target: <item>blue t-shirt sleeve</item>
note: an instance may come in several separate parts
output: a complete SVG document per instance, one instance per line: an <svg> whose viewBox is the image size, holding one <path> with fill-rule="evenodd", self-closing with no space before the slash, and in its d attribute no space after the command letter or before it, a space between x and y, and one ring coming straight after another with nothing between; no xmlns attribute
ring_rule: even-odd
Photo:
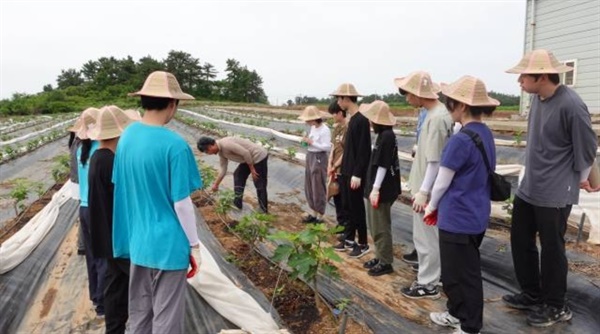
<svg viewBox="0 0 600 334"><path fill-rule="evenodd" d="M194 191L202 187L202 181L192 152L189 146L187 144L181 149L176 151L170 159L170 165L171 195L173 202L177 202L186 198Z"/></svg>
<svg viewBox="0 0 600 334"><path fill-rule="evenodd" d="M451 136L443 150L441 160L441 166L448 168L456 172L466 163L469 157L470 146L469 146L471 139L467 137L468 141L464 140L465 135L461 133L457 134L458 135Z"/></svg>

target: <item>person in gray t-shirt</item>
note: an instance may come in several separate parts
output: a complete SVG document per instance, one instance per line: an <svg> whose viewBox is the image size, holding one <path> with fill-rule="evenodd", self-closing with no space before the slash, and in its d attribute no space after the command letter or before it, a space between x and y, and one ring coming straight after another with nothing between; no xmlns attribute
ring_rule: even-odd
<svg viewBox="0 0 600 334"><path fill-rule="evenodd" d="M503 296L503 300L511 308L533 310L527 317L528 324L538 327L546 327L572 318L572 314L565 301L568 266L565 250L565 235L567 221L572 205L578 203L580 188L590 191L600 190L591 188L587 179L596 154L598 138L592 129L590 116L587 107L577 93L570 88L560 84L560 75L573 69L558 62L551 52L539 49L526 54L519 64L506 72L520 74L518 81L525 92L533 94L528 123L525 163L525 174L514 199L511 229L511 248L516 277L522 291L518 294ZM539 232L541 251L541 270L536 238Z"/></svg>

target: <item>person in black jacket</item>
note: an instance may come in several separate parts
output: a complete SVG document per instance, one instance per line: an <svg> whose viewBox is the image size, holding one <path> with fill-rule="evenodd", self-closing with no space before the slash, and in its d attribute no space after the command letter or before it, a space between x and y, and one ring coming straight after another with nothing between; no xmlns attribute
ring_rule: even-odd
<svg viewBox="0 0 600 334"><path fill-rule="evenodd" d="M364 184L371 153L370 125L368 119L358 111L357 99L360 95L351 83L343 83L331 95L336 97L338 105L349 115L348 127L345 140L340 179L340 192L344 192L342 200L349 213L349 223L346 229L345 240L334 246L334 250L341 251L351 249L349 256L355 258L360 258L370 251L367 239L367 231L365 209L363 197L364 189ZM358 233L358 243L354 241Z"/></svg>

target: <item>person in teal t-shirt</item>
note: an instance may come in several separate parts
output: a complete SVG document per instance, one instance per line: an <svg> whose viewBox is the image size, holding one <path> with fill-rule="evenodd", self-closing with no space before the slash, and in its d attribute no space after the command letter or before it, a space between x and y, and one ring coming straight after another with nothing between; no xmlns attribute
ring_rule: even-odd
<svg viewBox="0 0 600 334"><path fill-rule="evenodd" d="M190 197L193 191L202 187L202 183L191 148L180 135L164 127L173 117L181 100L194 98L182 92L175 77L170 73L158 71L149 75L141 91L131 94L141 97L141 103L145 112L141 121L128 126L123 132L116 149L113 174L114 192L113 235L113 250L115 258L129 258L131 262L130 283L129 300L129 313L130 329L132 333L182 333L183 329L187 264L195 266L194 257L190 257L191 249L200 247L196 227L195 210Z"/></svg>

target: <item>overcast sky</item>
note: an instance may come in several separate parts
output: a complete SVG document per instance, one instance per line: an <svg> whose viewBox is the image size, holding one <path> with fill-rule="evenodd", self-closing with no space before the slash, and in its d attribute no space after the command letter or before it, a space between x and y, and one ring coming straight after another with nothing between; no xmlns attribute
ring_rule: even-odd
<svg viewBox="0 0 600 334"><path fill-rule="evenodd" d="M502 93L519 94L516 75L507 74L503 71L517 63L523 52L525 20L525 0L431 1L268 1L256 2L220 1L54 1L0 0L0 98L9 98L14 92L37 93L49 82L54 86L61 69L80 68L83 63L106 56L121 58L131 55L135 60L147 55L159 60L164 59L170 50L186 51L202 61L215 65L222 79L226 58L234 58L263 77L265 91L271 103L281 104L297 95L324 97L343 82L353 82L361 94L384 94L396 92L392 80L416 70L429 70L434 81L450 82L468 73L485 81L489 89Z"/></svg>

